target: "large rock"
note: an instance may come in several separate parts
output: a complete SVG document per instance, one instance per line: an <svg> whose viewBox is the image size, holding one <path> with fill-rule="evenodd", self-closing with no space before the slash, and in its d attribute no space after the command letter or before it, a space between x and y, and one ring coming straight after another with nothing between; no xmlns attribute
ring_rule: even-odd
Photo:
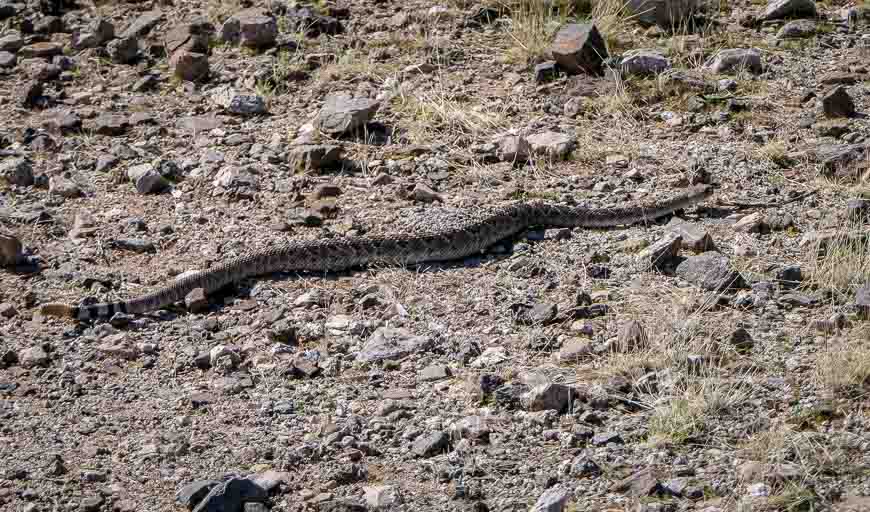
<svg viewBox="0 0 870 512"><path fill-rule="evenodd" d="M659 74L671 68L671 62L663 55L657 51L642 49L628 51L624 55L620 64L621 71L627 75L646 76Z"/></svg>
<svg viewBox="0 0 870 512"><path fill-rule="evenodd" d="M164 48L167 55L173 55L176 51L183 50L190 52L205 54L209 54L209 39L214 31L214 27L206 20L201 19L188 23L178 25L166 33L163 39Z"/></svg>
<svg viewBox="0 0 870 512"><path fill-rule="evenodd" d="M194 512L240 512L246 508L245 503L265 503L269 497L267 491L248 478L239 478L235 477L214 486L192 511Z"/></svg>
<svg viewBox="0 0 870 512"><path fill-rule="evenodd" d="M253 48L267 48L273 46L277 40L278 30L276 19L266 10L259 8L252 8L241 11L226 20L221 28L221 39L225 42Z"/></svg>
<svg viewBox="0 0 870 512"><path fill-rule="evenodd" d="M139 52L138 39L135 37L124 37L111 40L106 46L106 51L113 62L121 64L127 64L133 62L138 56Z"/></svg>
<svg viewBox="0 0 870 512"><path fill-rule="evenodd" d="M264 98L255 94L245 94L228 85L214 89L210 97L212 101L223 108L228 113L240 115L255 115L267 113L266 103Z"/></svg>
<svg viewBox="0 0 870 512"><path fill-rule="evenodd" d="M559 160L567 158L574 149L576 145L576 138L563 133L551 131L544 131L544 132L533 134L526 137L526 139L535 154L544 155Z"/></svg>
<svg viewBox="0 0 870 512"><path fill-rule="evenodd" d="M769 0L766 8L761 17L762 22L790 17L814 17L816 14L816 9L815 0Z"/></svg>
<svg viewBox="0 0 870 512"><path fill-rule="evenodd" d="M336 166L340 162L342 155L343 147L336 145L301 144L293 147L288 153L288 163L296 169L304 171L326 169Z"/></svg>
<svg viewBox="0 0 870 512"><path fill-rule="evenodd" d="M336 136L351 132L365 125L379 108L380 104L377 100L362 97L358 98L343 94L335 94L327 97L323 106L314 122L315 127L327 135Z"/></svg>
<svg viewBox="0 0 870 512"><path fill-rule="evenodd" d="M603 38L594 24L567 24L559 30L550 49L554 59L562 69L572 74L583 73L597 75L602 74L604 61L608 58L608 52Z"/></svg>
<svg viewBox="0 0 870 512"><path fill-rule="evenodd" d="M22 245L19 239L10 233L6 233L0 232L0 266L8 266L15 265L23 261L25 258L22 252Z"/></svg>
<svg viewBox="0 0 870 512"><path fill-rule="evenodd" d="M189 51L183 48L181 48L171 55L170 62L170 66L174 75L182 80L189 81L195 81L203 79L208 76L210 68L207 54L203 53Z"/></svg>
<svg viewBox="0 0 870 512"><path fill-rule="evenodd" d="M829 118L842 117L849 117L854 116L856 112L855 103L844 86L838 85L828 92L822 98L822 106L824 115Z"/></svg>
<svg viewBox="0 0 870 512"><path fill-rule="evenodd" d="M740 273L733 269L727 256L714 251L709 251L699 255L688 258L678 265L675 272L677 276L705 290L712 291L722 291L728 289L738 289L747 287L745 281Z"/></svg>
<svg viewBox="0 0 870 512"><path fill-rule="evenodd" d="M564 511L567 504L572 495L571 489L567 486L558 485L545 490L538 499L530 511L535 512L560 512Z"/></svg>
<svg viewBox="0 0 870 512"><path fill-rule="evenodd" d="M625 10L639 23L646 26L657 25L666 30L679 30L694 15L704 11L710 4L710 0L629 0L625 5Z"/></svg>
<svg viewBox="0 0 870 512"><path fill-rule="evenodd" d="M32 167L29 161L24 158L12 158L0 161L0 183L4 183L8 185L27 186L33 185L34 181L34 177Z"/></svg>
<svg viewBox="0 0 870 512"><path fill-rule="evenodd" d="M151 10L143 13L126 28L119 36L120 38L135 37L145 37L156 25L162 21L163 17L163 13L159 10Z"/></svg>
<svg viewBox="0 0 870 512"><path fill-rule="evenodd" d="M424 349L430 342L429 338L422 336L414 336L407 329L383 327L376 330L366 342L357 356L357 360L364 362L375 362L390 359L398 359L416 351Z"/></svg>
<svg viewBox="0 0 870 512"><path fill-rule="evenodd" d="M739 49L726 49L719 51L708 65L708 68L714 73L722 74L738 72L744 69L754 74L758 74L763 71L762 66L761 53L755 48L747 49L737 48Z"/></svg>

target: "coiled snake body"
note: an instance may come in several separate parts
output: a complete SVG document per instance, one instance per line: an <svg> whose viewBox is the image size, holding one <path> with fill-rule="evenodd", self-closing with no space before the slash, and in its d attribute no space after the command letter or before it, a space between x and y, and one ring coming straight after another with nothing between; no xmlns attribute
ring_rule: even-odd
<svg viewBox="0 0 870 512"><path fill-rule="evenodd" d="M278 272L297 271L335 271L367 265L410 265L425 262L454 260L475 254L498 242L531 227L558 228L602 228L629 225L651 221L696 204L712 194L713 188L708 185L696 185L677 196L661 202L622 208L590 208L560 205L538 200L517 202L478 211L458 222L425 226L412 232L378 236L345 237L320 240L290 241L274 247L244 254L208 269L191 273L154 292L130 300L84 306L50 303L41 305L40 311L43 315L78 319L83 321L110 317L117 312L135 314L148 312L182 300L193 290L200 288L207 294L248 277Z"/></svg>

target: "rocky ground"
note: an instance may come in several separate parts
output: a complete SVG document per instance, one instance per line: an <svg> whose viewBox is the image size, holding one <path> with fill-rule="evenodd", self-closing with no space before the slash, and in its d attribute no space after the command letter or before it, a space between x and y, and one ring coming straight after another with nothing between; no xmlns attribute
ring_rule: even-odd
<svg viewBox="0 0 870 512"><path fill-rule="evenodd" d="M81 4L0 0L0 453L0 511L268 510L630 510L635 511L870 510L870 239L870 4L789 0L718 2L696 12L692 0L649 2L646 14L615 0L491 3L365 0L342 3L237 2L230 0ZM458 211L527 198L608 208L671 197L695 183L715 184L716 194L701 205L650 225L610 230L534 229L467 260L409 268L375 268L323 275L266 275L206 297L197 291L168 309L87 324L40 316L39 303L90 303L141 296L184 273L289 239L320 239L408 229Z"/></svg>

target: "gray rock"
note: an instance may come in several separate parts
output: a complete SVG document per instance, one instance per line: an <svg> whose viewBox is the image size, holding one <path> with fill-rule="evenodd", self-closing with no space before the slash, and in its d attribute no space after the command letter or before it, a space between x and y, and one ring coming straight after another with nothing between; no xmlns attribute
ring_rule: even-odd
<svg viewBox="0 0 870 512"><path fill-rule="evenodd" d="M571 401L571 397L575 394L573 389L565 385L553 383L545 383L534 387L526 394L522 398L523 404L528 411L536 411L553 410L560 412L566 410Z"/></svg>
<svg viewBox="0 0 870 512"><path fill-rule="evenodd" d="M42 82L38 80L30 80L22 85L22 86L19 90L17 99L19 104L24 107L31 107L36 104L40 97L42 97L44 90Z"/></svg>
<svg viewBox="0 0 870 512"><path fill-rule="evenodd" d="M209 39L214 31L214 27L206 20L200 19L192 22L178 25L172 28L163 38L163 42L166 54L171 56L180 50L203 54L209 54Z"/></svg>
<svg viewBox="0 0 870 512"><path fill-rule="evenodd" d="M138 38L146 36L163 18L163 13L158 10L152 10L142 14L127 27L118 37L122 38L134 37Z"/></svg>
<svg viewBox="0 0 870 512"><path fill-rule="evenodd" d="M52 42L37 42L30 45L24 46L19 49L18 54L19 58L25 59L30 58L36 58L49 59L58 55L62 55L63 51L63 47L60 43Z"/></svg>
<svg viewBox="0 0 870 512"><path fill-rule="evenodd" d="M777 39L797 39L811 37L816 34L816 24L814 20L806 19L790 21L780 29L776 36Z"/></svg>
<svg viewBox="0 0 870 512"><path fill-rule="evenodd" d="M678 265L675 272L678 277L705 290L714 291L721 291L727 289L736 289L745 288L746 284L741 274L733 269L727 256L714 251L709 251L697 256L691 256Z"/></svg>
<svg viewBox="0 0 870 512"><path fill-rule="evenodd" d="M10 52L6 51L0 51L0 69L9 69L15 67L17 63L17 59L16 55Z"/></svg>
<svg viewBox="0 0 870 512"><path fill-rule="evenodd" d="M356 359L365 362L375 362L390 359L397 359L415 351L423 350L431 343L430 339L424 336L415 336L403 328L382 327L377 329L365 343Z"/></svg>
<svg viewBox="0 0 870 512"><path fill-rule="evenodd" d="M448 366L441 364L437 364L433 365L430 365L419 372L419 379L424 382L441 380L451 377L451 372Z"/></svg>
<svg viewBox="0 0 870 512"><path fill-rule="evenodd" d="M566 485L557 485L544 491L533 506L530 512L563 512L568 502L572 495L570 488Z"/></svg>
<svg viewBox="0 0 870 512"><path fill-rule="evenodd" d="M201 80L207 77L210 71L210 67L207 54L203 53L189 51L183 48L171 54L169 63L174 75L182 80L189 81L196 81Z"/></svg>
<svg viewBox="0 0 870 512"><path fill-rule="evenodd" d="M330 499L325 501L318 501L315 507L318 512L367 512L367 507L351 499L336 499L334 500Z"/></svg>
<svg viewBox="0 0 870 512"><path fill-rule="evenodd" d="M298 170L318 170L331 168L336 166L340 162L343 151L343 147L337 145L319 144L305 144L301 145L293 146L288 155L288 159L291 166Z"/></svg>
<svg viewBox="0 0 870 512"><path fill-rule="evenodd" d="M221 37L222 41L233 44L240 44L247 47L256 48L268 48L275 44L278 33L277 20L267 11L260 8L250 8L235 14L225 21L221 28Z"/></svg>
<svg viewBox="0 0 870 512"><path fill-rule="evenodd" d="M212 101L229 113L240 115L257 115L267 113L266 102L262 96L250 94L244 94L229 86L222 86L213 91L211 95Z"/></svg>
<svg viewBox="0 0 870 512"><path fill-rule="evenodd" d="M604 446L611 443L616 444L624 444L624 441L621 437L619 433L615 432L603 432L605 433L600 433L593 436L590 441L595 446Z"/></svg>
<svg viewBox="0 0 870 512"><path fill-rule="evenodd" d="M112 136L118 136L126 133L130 126L128 117L120 114L101 114L94 122L94 129L98 134Z"/></svg>
<svg viewBox="0 0 870 512"><path fill-rule="evenodd" d="M844 86L840 85L835 87L822 97L822 107L824 115L830 118L841 117L850 117L854 116L856 112L855 103Z"/></svg>
<svg viewBox="0 0 870 512"><path fill-rule="evenodd" d="M550 50L555 60L561 68L572 74L584 73L586 74L601 75L603 71L603 63L609 56L604 40L594 24L569 24L562 27L557 34Z"/></svg>
<svg viewBox="0 0 870 512"><path fill-rule="evenodd" d="M803 279L803 275L801 267L797 265L788 265L777 270L776 275L776 279L783 288L794 288L798 286Z"/></svg>
<svg viewBox="0 0 870 512"><path fill-rule="evenodd" d="M763 213L759 212L754 212L739 219L732 227L734 231L742 233L758 233L762 231L764 222Z"/></svg>
<svg viewBox="0 0 870 512"><path fill-rule="evenodd" d="M636 261L644 270L662 268L679 255L680 248L682 244L682 236L674 231L666 234L654 243L642 250L636 257Z"/></svg>
<svg viewBox="0 0 870 512"><path fill-rule="evenodd" d="M521 163L527 161L532 153L532 148L529 142L525 137L518 135L507 135L499 138L497 142L498 148L498 160L505 162L517 162Z"/></svg>
<svg viewBox="0 0 870 512"><path fill-rule="evenodd" d="M631 14L633 19L645 26L656 25L665 30L677 30L688 22L691 17L704 11L710 3L708 0L628 0L625 4L626 13Z"/></svg>
<svg viewBox="0 0 870 512"><path fill-rule="evenodd" d="M620 63L620 68L623 73L627 75L643 76L654 75L661 73L671 68L671 63L664 55L657 51L644 49L626 51Z"/></svg>
<svg viewBox="0 0 870 512"><path fill-rule="evenodd" d="M357 98L344 94L329 95L314 122L315 127L328 135L336 136L351 132L365 125L379 108L380 104L377 100L366 98Z"/></svg>
<svg viewBox="0 0 870 512"><path fill-rule="evenodd" d="M0 266L7 266L16 265L24 261L25 257L22 252L22 245L20 241L15 235L8 233L0 232Z"/></svg>
<svg viewBox="0 0 870 512"><path fill-rule="evenodd" d="M128 178L133 182L136 189L139 194L147 194L158 193L168 188L169 184L158 170L151 164L142 164L130 167L127 171Z"/></svg>
<svg viewBox="0 0 870 512"><path fill-rule="evenodd" d="M111 40L106 46L106 51L113 62L121 64L128 64L134 61L138 56L139 52L138 39L134 37L123 37Z"/></svg>
<svg viewBox="0 0 870 512"><path fill-rule="evenodd" d="M613 484L609 489L613 492L628 492L634 497L639 498L651 496L658 493L660 489L660 483L655 473L649 469L644 469L633 474Z"/></svg>
<svg viewBox="0 0 870 512"><path fill-rule="evenodd" d="M449 435L443 431L439 431L417 438L414 442L411 449L413 453L419 457L430 457L438 454L449 446Z"/></svg>
<svg viewBox="0 0 870 512"><path fill-rule="evenodd" d="M20 50L24 45L24 40L20 32L16 31L9 31L0 36L0 51L14 53Z"/></svg>
<svg viewBox="0 0 870 512"><path fill-rule="evenodd" d="M25 186L31 186L34 182L34 177L32 167L29 161L25 158L10 158L0 161L0 183L4 183L8 185Z"/></svg>
<svg viewBox="0 0 870 512"><path fill-rule="evenodd" d="M781 19L788 17L815 17L817 12L816 9L815 0L769 0L764 12L761 16L761 21L767 21Z"/></svg>
<svg viewBox="0 0 870 512"><path fill-rule="evenodd" d="M559 352L558 356L560 361L568 362L577 360L585 356L590 356L593 352L593 348L592 344L589 340L581 339L573 339L563 345Z"/></svg>
<svg viewBox="0 0 870 512"><path fill-rule="evenodd" d="M12 318L18 314L17 310L13 304L8 302L3 302L5 303L0 303L0 317L7 318Z"/></svg>
<svg viewBox="0 0 870 512"><path fill-rule="evenodd" d="M681 237L681 248L695 252L716 251L716 247L711 236L703 226L693 223L689 223L675 216L668 224L669 230Z"/></svg>
<svg viewBox="0 0 870 512"><path fill-rule="evenodd" d="M576 138L562 133L551 131L545 131L535 134L529 135L526 139L532 150L535 154L544 155L559 160L563 160L569 156L576 146Z"/></svg>
<svg viewBox="0 0 870 512"><path fill-rule="evenodd" d="M368 486L363 488L365 500L370 509L375 510L387 510L391 508L403 504L402 496L398 487L391 485L380 485L378 486Z"/></svg>
<svg viewBox="0 0 870 512"><path fill-rule="evenodd" d="M600 475L602 472L601 468L587 453L581 453L574 458L571 462L569 471L571 476L578 478L590 477Z"/></svg>
<svg viewBox="0 0 870 512"><path fill-rule="evenodd" d="M550 303L536 303L529 308L520 311L518 315L518 321L523 324L528 325L542 325L551 322L556 316L558 312L558 308L556 304Z"/></svg>
<svg viewBox="0 0 870 512"><path fill-rule="evenodd" d="M755 343L754 340L748 330L743 327L738 327L733 331L729 337L729 344L739 351L744 351L751 350Z"/></svg>
<svg viewBox="0 0 870 512"><path fill-rule="evenodd" d="M77 183L63 175L57 175L49 177L49 193L55 195L67 198L75 198L81 196L82 192Z"/></svg>
<svg viewBox="0 0 870 512"><path fill-rule="evenodd" d="M49 355L45 351L42 346L37 345L20 351L18 355L18 360L20 365L25 368L31 368L39 366L47 366L50 361Z"/></svg>
<svg viewBox="0 0 870 512"><path fill-rule="evenodd" d="M208 309L209 303L204 291L202 288L196 288L186 295L184 300L186 308L193 313L200 313Z"/></svg>
<svg viewBox="0 0 870 512"><path fill-rule="evenodd" d="M102 506L104 502L104 500L102 496L97 495L97 496L88 497L81 500L80 505L80 510L83 512L98 512Z"/></svg>
<svg viewBox="0 0 870 512"><path fill-rule="evenodd" d="M870 144L823 144L815 148L815 153L817 160L821 161L823 174L827 177L846 178L855 178L856 167L855 163L867 158L868 153L870 153Z"/></svg>
<svg viewBox="0 0 870 512"><path fill-rule="evenodd" d="M708 64L707 67L714 73L724 74L725 73L733 73L744 69L754 74L758 74L763 71L761 53L756 49L724 49L719 51Z"/></svg>
<svg viewBox="0 0 870 512"><path fill-rule="evenodd" d="M211 488L208 493L193 510L193 512L240 512L246 502L265 502L268 498L268 493L262 488L250 479L234 477Z"/></svg>
<svg viewBox="0 0 870 512"><path fill-rule="evenodd" d="M648 347L649 341L646 330L643 324L636 320L629 320L622 323L619 330L615 344L612 348L619 352L631 352L637 350L642 350Z"/></svg>

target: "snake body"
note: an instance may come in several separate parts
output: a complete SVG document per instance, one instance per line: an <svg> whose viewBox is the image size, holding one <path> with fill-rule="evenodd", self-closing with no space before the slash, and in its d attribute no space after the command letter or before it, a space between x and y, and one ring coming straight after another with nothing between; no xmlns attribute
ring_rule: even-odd
<svg viewBox="0 0 870 512"><path fill-rule="evenodd" d="M202 271L192 272L151 293L129 300L83 306L55 303L42 304L39 311L45 316L66 317L84 321L110 317L117 313L139 314L155 310L184 299L192 290L201 289L207 294L245 278L277 272L306 271L337 271L366 265L401 266L426 262L455 260L476 254L496 243L532 227L555 228L606 228L649 222L700 202L713 193L710 185L697 185L668 200L642 205L617 208L589 208L556 204L540 200L514 202L492 208L482 208L456 222L437 223L407 232L386 235L343 237L316 240L290 241L266 249L249 252Z"/></svg>

